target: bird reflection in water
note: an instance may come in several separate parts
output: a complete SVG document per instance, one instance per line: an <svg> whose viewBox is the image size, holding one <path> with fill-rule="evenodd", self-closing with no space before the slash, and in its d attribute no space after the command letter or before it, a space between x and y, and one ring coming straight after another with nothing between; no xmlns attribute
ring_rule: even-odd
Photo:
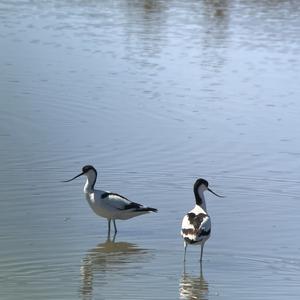
<svg viewBox="0 0 300 300"><path fill-rule="evenodd" d="M208 283L204 278L202 271L202 267L201 269L200 276L192 276L188 274L184 271L181 277L179 288L180 299L189 300L207 300L209 292Z"/></svg>
<svg viewBox="0 0 300 300"><path fill-rule="evenodd" d="M136 244L125 242L115 242L115 235L112 239L108 238L106 242L98 244L96 247L88 251L82 262L82 265L80 269L81 273L81 282L80 294L84 300L94 299L93 292L93 285L98 287L109 284L112 273L122 275L124 271L128 270L130 268L136 268L136 263L144 262L152 258L148 250L139 248Z"/></svg>

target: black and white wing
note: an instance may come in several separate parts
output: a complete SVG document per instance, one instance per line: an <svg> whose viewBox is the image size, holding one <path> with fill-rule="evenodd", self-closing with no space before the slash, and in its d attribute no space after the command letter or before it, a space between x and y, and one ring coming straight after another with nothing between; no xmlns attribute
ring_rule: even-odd
<svg viewBox="0 0 300 300"><path fill-rule="evenodd" d="M131 201L125 197L119 194L111 192L104 192L101 196L101 198L107 200L107 203L117 209L121 211L136 212L146 212L148 211L157 212L157 209L149 207L146 207L140 204Z"/></svg>
<svg viewBox="0 0 300 300"><path fill-rule="evenodd" d="M181 234L185 241L192 244L195 243L201 242L209 237L211 230L211 226L210 217L205 213L200 213L196 214L193 212L189 212L188 214L184 216L182 223L182 224Z"/></svg>

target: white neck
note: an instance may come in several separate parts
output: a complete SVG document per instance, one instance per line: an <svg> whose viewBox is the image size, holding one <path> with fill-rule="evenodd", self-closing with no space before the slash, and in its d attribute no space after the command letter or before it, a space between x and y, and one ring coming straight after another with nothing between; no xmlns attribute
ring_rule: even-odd
<svg viewBox="0 0 300 300"><path fill-rule="evenodd" d="M90 193L94 192L94 186L97 178L97 174L93 171L91 170L89 171L85 174L87 178L86 182L84 186L84 193Z"/></svg>

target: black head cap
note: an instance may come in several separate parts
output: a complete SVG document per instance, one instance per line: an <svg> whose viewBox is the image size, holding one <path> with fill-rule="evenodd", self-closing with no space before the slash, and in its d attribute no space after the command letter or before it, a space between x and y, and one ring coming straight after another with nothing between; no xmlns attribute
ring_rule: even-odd
<svg viewBox="0 0 300 300"><path fill-rule="evenodd" d="M202 185L206 185L204 186L208 187L208 182L204 179L200 178L196 180L194 184L194 188L197 188L201 186Z"/></svg>
<svg viewBox="0 0 300 300"><path fill-rule="evenodd" d="M89 172L87 171L92 170L96 171L96 169L91 165L86 165L82 168L82 172L83 174Z"/></svg>
<svg viewBox="0 0 300 300"><path fill-rule="evenodd" d="M197 194L197 191L200 186L203 185L205 186L207 190L218 197L219 197L223 198L224 196L219 195L213 191L209 188L208 187L209 184L208 183L205 179L200 178L198 179L197 179L194 185L194 193Z"/></svg>

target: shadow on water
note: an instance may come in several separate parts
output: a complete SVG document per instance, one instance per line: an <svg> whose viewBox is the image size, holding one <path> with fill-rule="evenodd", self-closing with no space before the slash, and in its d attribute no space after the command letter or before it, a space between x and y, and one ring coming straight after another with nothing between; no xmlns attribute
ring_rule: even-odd
<svg viewBox="0 0 300 300"><path fill-rule="evenodd" d="M136 264L150 260L152 255L146 255L150 252L146 249L139 248L136 244L125 242L116 242L114 236L113 240L109 238L103 243L98 244L95 248L88 250L82 261L82 265L80 269L81 275L81 284L80 293L83 299L93 299L94 286L100 287L109 284L111 279L112 274L116 275L117 274L121 275L129 269L132 268L136 268Z"/></svg>
<svg viewBox="0 0 300 300"><path fill-rule="evenodd" d="M185 265L184 264L184 268L179 284L179 295L180 299L188 300L192 299L201 300L207 300L208 298L209 290L208 283L203 276L202 267L201 265L199 271L199 276L192 276L187 273L185 269Z"/></svg>

